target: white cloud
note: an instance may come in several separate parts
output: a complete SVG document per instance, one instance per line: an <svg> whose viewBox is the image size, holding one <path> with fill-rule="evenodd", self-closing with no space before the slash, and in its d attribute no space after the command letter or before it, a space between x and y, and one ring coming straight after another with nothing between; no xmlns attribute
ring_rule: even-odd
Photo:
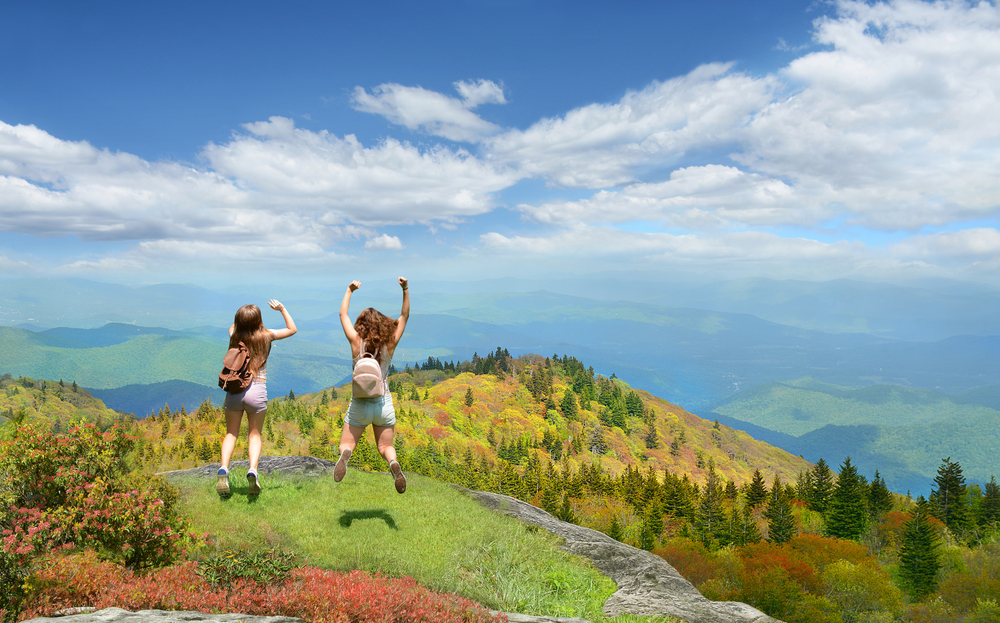
<svg viewBox="0 0 1000 623"><path fill-rule="evenodd" d="M10 274L11 273L21 273L34 271L37 268L26 262L12 259L5 255L0 255L0 271Z"/></svg>
<svg viewBox="0 0 1000 623"><path fill-rule="evenodd" d="M379 236L372 238L365 242L364 247L366 249L379 250L390 250L395 251L404 249L404 246L398 237L385 234Z"/></svg>
<svg viewBox="0 0 1000 623"><path fill-rule="evenodd" d="M295 128L291 120L273 116L269 121L245 125L250 135L238 135L224 145L210 144L203 152L215 171L234 178L272 203L290 204L301 210L310 208L318 214L332 212L342 219L368 225L440 221L452 221L492 210L494 202L491 194L512 184L518 178L512 172L497 169L462 150L452 150L441 147L422 151L411 145L389 138L375 148L364 148L352 134L341 139L326 132L314 132Z"/></svg>
<svg viewBox="0 0 1000 623"><path fill-rule="evenodd" d="M356 110L380 115L392 122L412 130L420 130L455 141L474 142L499 131L500 127L484 120L469 110L485 103L506 103L500 86L490 81L480 80L474 83L458 82L454 84L462 99L455 98L421 88L389 83L374 87L371 95L363 87L355 87L352 98L352 104Z"/></svg>
<svg viewBox="0 0 1000 623"><path fill-rule="evenodd" d="M640 91L628 93L616 104L594 104L574 110L557 119L544 119L526 130L512 130L485 140L486 152L491 159L508 164L530 175L546 177L561 185L594 188L619 185L636 180L638 171L674 163L691 150L728 145L738 136L738 130L751 114L769 104L775 81L770 77L759 79L733 72L728 64L703 65L685 76L652 84Z"/></svg>
<svg viewBox="0 0 1000 623"><path fill-rule="evenodd" d="M464 152L438 148L423 152L410 145L391 140L373 148L363 148L352 135L344 138L296 129L291 120L275 117L268 121L247 125L250 134L235 135L228 144L209 144L203 153L213 169L205 170L171 162L147 162L135 156L97 149L85 142L62 141L33 126L0 124L0 230L47 236L74 235L89 240L230 240L282 246L302 238L316 243L365 234L367 224L452 222L493 209L492 193L511 184L516 178Z"/></svg>

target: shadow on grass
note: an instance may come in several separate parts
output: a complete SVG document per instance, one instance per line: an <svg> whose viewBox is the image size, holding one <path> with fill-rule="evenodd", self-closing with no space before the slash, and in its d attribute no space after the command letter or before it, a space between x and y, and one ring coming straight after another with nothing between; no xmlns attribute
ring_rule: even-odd
<svg viewBox="0 0 1000 623"><path fill-rule="evenodd" d="M384 521L388 527L394 530L398 530L396 523L392 515L382 508L378 510L368 510L344 511L339 519L340 525L345 528L349 528L355 520L380 519Z"/></svg>

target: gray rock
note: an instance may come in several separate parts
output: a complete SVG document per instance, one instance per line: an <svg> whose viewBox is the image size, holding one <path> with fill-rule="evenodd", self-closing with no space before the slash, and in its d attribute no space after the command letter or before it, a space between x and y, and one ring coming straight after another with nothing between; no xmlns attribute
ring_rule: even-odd
<svg viewBox="0 0 1000 623"><path fill-rule="evenodd" d="M194 611L179 611L147 610L136 612L132 612L116 608L109 608L98 611L61 617L46 617L31 619L29 623L176 623L187 622L210 623L304 623L303 619L281 616L255 616L239 614L210 614Z"/></svg>
<svg viewBox="0 0 1000 623"><path fill-rule="evenodd" d="M736 602L714 602L707 599L688 581L663 559L648 552L617 541L600 532L558 520L546 511L511 497L457 487L487 507L544 529L565 539L564 549L574 554L591 560L597 569L616 583L619 589L605 602L603 610L607 617L628 614L651 616L671 615L692 623L781 623L747 604Z"/></svg>
<svg viewBox="0 0 1000 623"><path fill-rule="evenodd" d="M258 464L258 471L263 475L281 472L313 476L323 475L332 470L336 462L308 456L279 456L273 457L264 455L260 457ZM176 470L158 473L164 477L189 476L215 477L221 465L220 463L214 463L186 470ZM250 468L248 459L231 462L230 467Z"/></svg>

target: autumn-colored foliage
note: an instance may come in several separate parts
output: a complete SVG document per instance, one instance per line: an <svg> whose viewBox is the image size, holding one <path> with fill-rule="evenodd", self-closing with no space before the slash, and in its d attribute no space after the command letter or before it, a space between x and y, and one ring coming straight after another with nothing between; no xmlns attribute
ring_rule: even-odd
<svg viewBox="0 0 1000 623"><path fill-rule="evenodd" d="M100 609L113 606L135 611L147 609L192 610L207 612L238 612L251 615L277 615L297 617L315 623L381 623L385 622L416 623L470 623L505 620L503 616L493 616L479 604L454 595L436 593L420 586L410 578L391 578L355 571L345 574L309 567L293 569L285 582L262 585L246 578L236 579L229 588L214 586L199 575L197 562L186 562L140 574L113 563L100 561L93 551L46 557L33 579L33 589L26 600L22 618L49 616L64 608L86 605Z"/></svg>

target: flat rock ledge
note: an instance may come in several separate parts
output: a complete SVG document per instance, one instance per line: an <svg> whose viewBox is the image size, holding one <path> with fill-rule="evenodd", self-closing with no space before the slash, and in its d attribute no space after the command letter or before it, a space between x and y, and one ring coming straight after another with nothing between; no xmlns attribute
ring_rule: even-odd
<svg viewBox="0 0 1000 623"><path fill-rule="evenodd" d="M670 615L691 623L783 623L746 604L738 602L714 602L707 599L663 559L648 552L617 541L600 532L561 521L545 511L509 496L477 491L452 485L488 508L544 529L564 539L567 551L592 561L597 569L616 583L618 590L604 603L603 612L609 617L624 614L651 616ZM64 616L35 618L21 623L173 623L177 622L222 623L304 623L301 619L277 616L255 616L239 614L208 614L199 612L151 610L132 612L116 608L94 611L89 608L75 608L65 612ZM336 462L307 456L262 457L257 467L261 474L280 472L319 476L333 470ZM505 613L510 623L591 623L585 619ZM221 464L215 463L191 469L166 472L159 474L168 477L180 476L215 477ZM247 460L232 462L231 466L250 467Z"/></svg>

